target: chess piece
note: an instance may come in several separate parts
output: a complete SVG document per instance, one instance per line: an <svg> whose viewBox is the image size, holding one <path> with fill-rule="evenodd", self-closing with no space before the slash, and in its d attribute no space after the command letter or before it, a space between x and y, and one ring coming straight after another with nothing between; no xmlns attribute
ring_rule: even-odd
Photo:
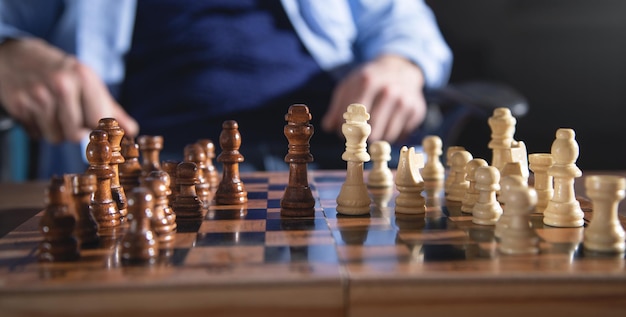
<svg viewBox="0 0 626 317"><path fill-rule="evenodd" d="M551 153L536 153L529 155L530 170L533 171L534 177L534 189L536 190L538 201L537 199L536 210L538 212L543 213L553 195L553 180L552 176L548 175L548 170L553 164L553 159Z"/></svg>
<svg viewBox="0 0 626 317"><path fill-rule="evenodd" d="M425 200L421 193L424 189L424 181L418 170L424 166L423 157L421 153L417 154L412 146L410 149L405 146L401 148L399 161L395 181L396 187L399 193L395 201L395 212L402 214L421 214L425 213Z"/></svg>
<svg viewBox="0 0 626 317"><path fill-rule="evenodd" d="M149 189L153 195L154 201L153 215L151 224L154 231L156 233L159 244L162 248L169 246L173 243L177 226L176 221L176 216L169 205L167 197L170 193L170 178L168 173L164 171L153 171L145 178L144 183L145 187Z"/></svg>
<svg viewBox="0 0 626 317"><path fill-rule="evenodd" d="M445 170L442 163L440 161L440 157L442 154L442 141L440 137L433 135L424 138L422 142L422 146L427 158L425 165L421 172L422 177L425 181L436 180L443 180L445 176Z"/></svg>
<svg viewBox="0 0 626 317"><path fill-rule="evenodd" d="M371 127L367 122L371 116L366 111L365 105L359 104L350 104L343 116L345 122L342 126L342 132L346 139L346 149L342 155L342 159L347 162L347 171L346 178L337 197L337 212L346 215L361 215L369 213L371 201L363 177L363 164L371 159L366 150L366 140L371 132Z"/></svg>
<svg viewBox="0 0 626 317"><path fill-rule="evenodd" d="M448 168L449 172L448 177L445 178L444 189L445 195L447 196L449 192L449 188L451 183L453 182L454 178L450 170L451 170L452 156L453 154L459 151L465 151L465 148L460 146L451 146L447 148L446 155L446 165Z"/></svg>
<svg viewBox="0 0 626 317"><path fill-rule="evenodd" d="M163 148L163 143L164 141L162 136L153 136L143 135L139 136L137 140L141 154L142 160L142 169L141 178L145 177L151 172L155 170L161 170L160 159L160 152Z"/></svg>
<svg viewBox="0 0 626 317"><path fill-rule="evenodd" d="M496 191L500 189L499 181L500 179L500 175L498 169L492 166L477 167L475 174L476 182L475 188L479 191L479 196L474 206L472 213L472 222L476 224L485 225L495 225L502 213L502 209L499 203L496 199Z"/></svg>
<svg viewBox="0 0 626 317"><path fill-rule="evenodd" d="M389 188L393 187L394 182L392 173L388 166L388 163L391 158L391 147L389 143L385 141L377 141L370 144L369 150L373 164L372 168L368 175L367 187L372 188Z"/></svg>
<svg viewBox="0 0 626 317"><path fill-rule="evenodd" d="M502 213L495 226L494 235L496 238L500 238L505 230L509 229L511 220L511 216L508 211L509 209L506 204L506 200L511 189L519 187L528 187L526 180L520 175L508 175L500 178L500 192L499 201L503 206Z"/></svg>
<svg viewBox="0 0 626 317"><path fill-rule="evenodd" d="M111 150L111 156L110 165L113 172L113 176L111 179L111 193L123 220L127 213L126 207L127 208L126 196L123 188L120 183L119 172L119 165L125 162L125 160L121 153L121 142L124 135L124 130L119 125L117 121L113 118L103 118L99 120L97 129L107 132L109 142Z"/></svg>
<svg viewBox="0 0 626 317"><path fill-rule="evenodd" d="M232 120L227 120L222 125L222 131L219 138L219 141L222 151L216 160L223 164L223 175L216 192L215 197L216 204L221 205L234 205L245 204L247 201L247 192L244 185L239 176L239 163L244 162L244 157L240 154L239 149L241 145L241 136L239 132L237 122Z"/></svg>
<svg viewBox="0 0 626 317"><path fill-rule="evenodd" d="M478 199L479 193L475 186L476 184L475 172L478 167L488 166L488 163L483 159L478 158L470 160L467 164L465 168L466 176L465 178L469 185L462 200L461 212L471 214L473 210L474 205Z"/></svg>
<svg viewBox="0 0 626 317"><path fill-rule="evenodd" d="M451 201L462 202L466 192L469 187L469 183L466 179L466 164L473 159L472 155L467 151L460 150L454 153L451 157L450 163L451 167L450 172L451 181L448 188L448 193L447 200Z"/></svg>
<svg viewBox="0 0 626 317"><path fill-rule="evenodd" d="M511 146L514 141L513 137L515 132L516 119L512 115L510 109L502 107L494 109L492 116L488 119L488 124L491 129L491 140L487 146L492 150L492 161L491 166L496 167L500 172L507 162L511 162L510 152Z"/></svg>
<svg viewBox="0 0 626 317"><path fill-rule="evenodd" d="M610 175L592 175L585 178L585 185L587 196L592 200L593 208L593 216L588 227L584 230L583 247L588 250L605 253L616 253L618 254L626 252L626 236L618 218L618 204L625 197L626 181L625 177Z"/></svg>
<svg viewBox="0 0 626 317"><path fill-rule="evenodd" d="M170 194L167 195L168 203L171 208L176 198L179 194L179 186L177 182L177 168L180 162L175 160L167 160L162 162L162 169L169 175L170 179Z"/></svg>
<svg viewBox="0 0 626 317"><path fill-rule="evenodd" d="M504 166L500 171L500 181L502 181L505 177L510 176L517 176L521 177L526 185L527 187L528 183L528 179L523 171L523 168L520 162L508 162L504 164ZM502 202L500 196L500 191L498 191L496 196L498 200L498 201ZM500 184L500 187L502 187L502 184Z"/></svg>
<svg viewBox="0 0 626 317"><path fill-rule="evenodd" d="M205 150L206 161L205 164L208 171L208 179L211 189L215 189L219 183L219 175L217 170L212 160L215 158L215 146L212 140L208 139L202 139L196 142Z"/></svg>
<svg viewBox="0 0 626 317"><path fill-rule="evenodd" d="M179 189L179 193L172 204L172 207L176 215L177 219L183 218L188 219L197 219L202 218L203 203L196 194L196 189L197 179L199 171L195 163L187 162L182 162L177 167L177 172L176 181Z"/></svg>
<svg viewBox="0 0 626 317"><path fill-rule="evenodd" d="M548 175L553 176L554 186L554 193L545 210L543 220L544 224L555 227L579 227L584 225L584 215L579 203L576 199L574 188L574 179L578 177L582 176L582 172L575 164L579 154L579 148L575 138L575 130L562 128L557 130L556 134L556 138L551 147L551 154L555 163L548 170Z"/></svg>
<svg viewBox="0 0 626 317"><path fill-rule="evenodd" d="M136 145L134 138L129 136L123 136L121 143L121 153L124 158L124 162L119 165L119 175L120 183L125 192L130 192L134 188L139 186L142 169L139 160L139 148L137 143Z"/></svg>
<svg viewBox="0 0 626 317"><path fill-rule="evenodd" d="M54 262L73 261L79 259L79 246L74 234L76 222L75 215L68 209L69 199L69 193L63 178L57 177L53 177L49 185L46 189L46 206L39 224L40 230L43 236L43 240L39 246L39 261L46 262Z"/></svg>
<svg viewBox="0 0 626 317"><path fill-rule="evenodd" d="M534 189L530 189L526 186L523 185L510 188L502 195L506 195L505 201L506 201L505 207L510 218L508 228L501 233L498 248L501 253L508 254L535 254L539 252L539 238L533 229L530 220L530 216L534 209L537 199L537 197Z"/></svg>
<svg viewBox="0 0 626 317"><path fill-rule="evenodd" d="M76 210L76 221L75 234L80 244L81 248L88 248L97 246L99 243L98 228L97 223L94 218L91 211L91 198L96 189L97 177L92 174L76 174L71 177L70 181L72 193L72 198L74 202Z"/></svg>
<svg viewBox="0 0 626 317"><path fill-rule="evenodd" d="M196 185L196 193L201 201L203 202L205 208L209 208L208 207L212 198L210 187L209 178L209 171L206 165L206 155L204 149L198 144L190 144L184 147L184 161L189 162L195 163L199 171L198 176L198 181Z"/></svg>
<svg viewBox="0 0 626 317"><path fill-rule="evenodd" d="M121 255L122 263L127 264L135 264L154 263L158 255L159 245L151 226L154 203L153 196L147 188L140 187L133 189L129 197L128 202L129 215L128 213L129 228L121 240Z"/></svg>
<svg viewBox="0 0 626 317"><path fill-rule="evenodd" d="M98 225L99 229L116 227L121 225L121 214L117 208L117 204L113 201L113 197L111 191L111 180L115 175L110 165L111 155L111 149L108 140L108 136L106 132L101 130L93 130L90 135L90 141L86 149L86 154L89 165L88 169L86 173L95 175L97 179L96 189L93 196L91 204L91 211Z"/></svg>
<svg viewBox="0 0 626 317"><path fill-rule="evenodd" d="M281 209L281 216L298 217L312 217L314 214L314 208L315 202L308 181L307 164L313 162L313 157L310 152L310 147L309 142L314 132L314 128L309 122L311 119L311 115L307 106L303 105L292 105L285 116L287 123L284 127L284 133L288 141L288 153L285 157L285 162L289 164L289 180L280 203Z"/></svg>

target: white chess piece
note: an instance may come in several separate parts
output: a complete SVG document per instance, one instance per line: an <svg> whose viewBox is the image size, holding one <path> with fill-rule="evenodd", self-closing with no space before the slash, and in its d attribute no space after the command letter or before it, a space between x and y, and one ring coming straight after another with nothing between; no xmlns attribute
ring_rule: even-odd
<svg viewBox="0 0 626 317"><path fill-rule="evenodd" d="M399 193L395 201L395 212L403 214L420 214L425 213L425 200L421 193L424 189L424 181L420 174L419 169L424 166L423 157L421 153L415 153L414 147L408 148L405 145L401 150L395 181L397 189Z"/></svg>
<svg viewBox="0 0 626 317"><path fill-rule="evenodd" d="M366 142L367 138L371 132L371 127L367 122L370 117L366 110L365 106L361 104L350 104L343 116L346 121L342 126L342 132L346 139L346 150L342 155L342 159L347 162L347 171L346 178L337 197L337 212L346 215L357 215L368 214L370 210L371 199L364 181L363 164L371 159L366 150Z"/></svg>
<svg viewBox="0 0 626 317"><path fill-rule="evenodd" d="M508 189L506 193L506 203L505 207L510 218L507 230L503 231L500 237L500 243L498 247L499 251L506 254L535 254L539 252L538 244L539 238L532 227L530 221L530 214L532 213L537 200L535 190L522 185Z"/></svg>
<svg viewBox="0 0 626 317"><path fill-rule="evenodd" d="M391 147L389 143L385 141L376 141L369 146L369 150L373 165L368 175L368 179L367 186L371 188L387 188L393 186L393 175L388 166L388 162L391 158Z"/></svg>
<svg viewBox="0 0 626 317"><path fill-rule="evenodd" d="M551 154L554 160L554 164L548 170L548 175L553 176L554 186L554 194L544 211L544 216L543 220L544 224L555 227L581 227L584 223L584 215L578 201L576 200L574 188L574 179L578 177L582 176L582 172L575 164L579 154L579 148L575 138L575 130L562 128L557 130L556 134L556 138L551 147Z"/></svg>
<svg viewBox="0 0 626 317"><path fill-rule="evenodd" d="M492 166L477 167L476 174L476 188L479 192L479 197L474 206L472 214L472 222L481 225L495 225L502 213L502 209L499 203L496 199L496 191L500 189L499 181L500 177L498 169Z"/></svg>
<svg viewBox="0 0 626 317"><path fill-rule="evenodd" d="M430 135L425 137L422 142L423 151L426 155L426 162L421 172L422 177L425 181L436 180L443 180L445 176L445 170L440 160L440 156L443 154L442 147L442 141L440 137L434 135Z"/></svg>
<svg viewBox="0 0 626 317"><path fill-rule="evenodd" d="M466 179L469 183L468 189L467 189L462 201L461 211L464 213L472 213L474 205L477 200L479 195L479 191L475 188L476 182L475 174L477 167L488 166L488 163L483 159L477 158L469 161L466 165Z"/></svg>
<svg viewBox="0 0 626 317"><path fill-rule="evenodd" d="M553 195L553 180L552 176L548 175L548 170L553 164L553 159L551 153L535 153L529 155L530 170L533 171L534 177L534 188L536 191L538 200L535 208L537 212L543 213Z"/></svg>
<svg viewBox="0 0 626 317"><path fill-rule="evenodd" d="M488 124L490 127L492 132L491 136L491 140L487 146L492 150L492 161L491 166L496 167L500 172L505 164L511 161L510 152L511 146L514 141L513 137L515 130L516 120L512 115L508 108L501 107L495 109L492 116L488 120Z"/></svg>
<svg viewBox="0 0 626 317"><path fill-rule="evenodd" d="M503 232L507 230L510 226L511 216L508 211L509 209L506 203L506 200L511 189L519 187L529 187L526 181L521 175L508 175L500 178L500 191L499 202L503 204L502 213L495 226L494 235L498 238L502 236Z"/></svg>
<svg viewBox="0 0 626 317"><path fill-rule="evenodd" d="M453 180L453 176L451 172L450 171L451 167L452 155L457 152L460 151L464 151L465 149L464 147L460 146L451 146L447 148L446 155L446 165L448 168L448 176L445 180L444 185L444 191L445 195L448 195L450 185Z"/></svg>
<svg viewBox="0 0 626 317"><path fill-rule="evenodd" d="M593 216L588 227L584 231L583 245L585 249L599 252L614 253L622 253L626 251L626 246L625 241L626 237L625 232L620 223L618 217L618 204L625 197L626 181L624 177L609 175L594 175L585 178L585 184L587 196L592 200L593 210Z"/></svg>
<svg viewBox="0 0 626 317"><path fill-rule="evenodd" d="M452 201L461 202L469 186L469 183L466 179L466 172L465 167L468 162L473 159L472 155L467 151L459 151L454 153L451 157L451 163L450 176L452 179L449 185L448 192L447 200Z"/></svg>

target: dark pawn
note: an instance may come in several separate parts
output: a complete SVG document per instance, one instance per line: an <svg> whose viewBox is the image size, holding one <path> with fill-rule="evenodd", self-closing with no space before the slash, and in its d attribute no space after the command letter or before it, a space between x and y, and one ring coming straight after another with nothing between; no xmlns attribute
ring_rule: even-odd
<svg viewBox="0 0 626 317"><path fill-rule="evenodd" d="M50 184L46 190L46 207L40 222L40 229L43 235L43 240L40 244L39 249L39 261L46 262L60 262L77 260L80 256L78 242L74 235L76 221L75 216L70 210L68 206L70 198L68 189L63 178L53 177Z"/></svg>
<svg viewBox="0 0 626 317"><path fill-rule="evenodd" d="M199 171L198 176L198 181L196 185L196 192L199 198L203 203L205 208L208 208L211 198L211 193L209 179L209 171L206 165L206 155L204 149L198 144L190 144L184 147L184 162L190 162L195 163Z"/></svg>
<svg viewBox="0 0 626 317"><path fill-rule="evenodd" d="M308 122L312 119L308 107L304 105L292 105L285 116L287 123L284 128L284 133L289 142L288 149L288 153L285 157L285 162L289 164L289 181L284 193L283 197L280 202L281 208L281 215L291 217L310 217L314 215L314 209L315 201L308 183L307 170L307 164L313 161L313 157L310 152L310 147L309 142L314 132L314 127Z"/></svg>
<svg viewBox="0 0 626 317"><path fill-rule="evenodd" d="M120 226L121 222L121 214L117 208L117 206L113 200L111 190L111 183L114 173L110 166L111 154L111 149L108 141L108 137L107 133L101 130L93 130L90 135L90 141L85 152L89 163L89 167L86 173L95 175L97 178L96 190L91 203L92 213L100 229Z"/></svg>
<svg viewBox="0 0 626 317"><path fill-rule="evenodd" d="M128 205L129 212L128 217L129 227L121 242L121 259L124 264L133 264L154 263L158 257L159 251L159 245L151 225L154 203L153 196L147 188L138 187L133 190L129 196Z"/></svg>
<svg viewBox="0 0 626 317"><path fill-rule="evenodd" d="M154 199L154 203L152 223L152 227L156 234L161 248L171 247L173 243L177 225L176 222L176 216L168 204L168 199L167 197L170 193L170 176L164 171L152 171L146 178L144 182L145 187L152 191Z"/></svg>
<svg viewBox="0 0 626 317"><path fill-rule="evenodd" d="M80 243L81 248L90 248L97 247L99 244L98 228L97 223L94 218L91 211L91 198L95 191L97 180L96 176L92 174L84 174L80 175L73 175L70 180L71 184L72 194L76 210L76 217L77 219L75 231L76 236Z"/></svg>
<svg viewBox="0 0 626 317"><path fill-rule="evenodd" d="M151 172L155 170L161 170L160 159L160 152L163 148L163 136L152 136L142 135L137 139L142 158L142 171L141 178L145 177Z"/></svg>
<svg viewBox="0 0 626 317"><path fill-rule="evenodd" d="M182 219L201 219L202 217L203 204L196 193L195 187L199 171L195 163L187 162L181 162L177 168L177 182L179 189L179 193L172 206L178 220Z"/></svg>
<svg viewBox="0 0 626 317"><path fill-rule="evenodd" d="M244 162L244 157L240 154L239 149L241 145L241 136L239 132L237 121L229 120L223 123L219 141L222 151L216 160L223 164L223 174L222 179L218 186L215 196L216 205L232 205L245 204L247 201L247 192L240 178L239 171L239 163Z"/></svg>
<svg viewBox="0 0 626 317"><path fill-rule="evenodd" d="M114 173L113 177L111 179L111 191L113 199L116 203L122 217L125 217L127 213L127 203L124 188L120 185L119 170L119 165L125 162L125 160L121 153L121 142L124 135L124 130L119 125L117 121L113 118L103 118L99 120L97 129L107 132L109 142L111 149L111 159L110 164L111 168Z"/></svg>
<svg viewBox="0 0 626 317"><path fill-rule="evenodd" d="M206 162L205 164L208 171L208 178L211 189L216 189L220 181L218 172L212 160L215 158L215 146L212 140L208 139L202 139L196 142L204 149L206 156Z"/></svg>
<svg viewBox="0 0 626 317"><path fill-rule="evenodd" d="M170 177L170 193L167 197L169 206L172 207L175 200L179 193L179 186L177 182L177 168L180 161L171 160L167 160L162 163L162 168Z"/></svg>
<svg viewBox="0 0 626 317"><path fill-rule="evenodd" d="M121 143L121 153L125 160L122 164L119 165L119 173L120 183L126 193L130 193L134 188L139 186L142 169L139 159L139 148L133 137L128 136L124 136Z"/></svg>

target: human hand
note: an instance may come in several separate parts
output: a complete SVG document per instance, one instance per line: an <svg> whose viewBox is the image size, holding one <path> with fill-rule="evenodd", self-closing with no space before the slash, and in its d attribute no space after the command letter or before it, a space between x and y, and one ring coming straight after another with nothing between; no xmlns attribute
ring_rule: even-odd
<svg viewBox="0 0 626 317"><path fill-rule="evenodd" d="M370 115L371 133L369 139L372 141L385 140L392 143L407 136L424 121L426 113L426 103L423 93L424 79L420 68L406 59L396 55L381 55L381 56L365 64L351 72L343 81L339 83L333 94L330 107L322 120L322 129L328 132L340 131L343 120L342 116L349 104L360 103L366 106Z"/></svg>
<svg viewBox="0 0 626 317"><path fill-rule="evenodd" d="M39 39L33 38L10 40L0 44L0 103L14 119L21 123L31 136L37 138L42 137L55 144L64 140L78 141L96 127L99 119L107 117L115 118L128 135L137 135L138 125L109 94L108 90L96 73L73 57Z"/></svg>

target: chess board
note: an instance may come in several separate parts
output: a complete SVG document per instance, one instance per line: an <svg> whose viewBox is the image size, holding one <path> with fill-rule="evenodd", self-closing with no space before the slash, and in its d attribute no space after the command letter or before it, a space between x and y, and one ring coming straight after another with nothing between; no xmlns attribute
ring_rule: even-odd
<svg viewBox="0 0 626 317"><path fill-rule="evenodd" d="M342 216L336 212L336 197L345 178L344 171L310 171L309 179L316 202L314 218L280 218L280 201L288 179L286 172L243 173L242 178L248 192L248 203L244 206L211 206L202 221L179 222L174 248L162 251L159 261L152 265L127 266L122 264L119 254L119 242L124 230L115 233L101 247L82 250L80 261L61 263L38 263L37 248L42 237L38 225L42 213L37 214L0 239L0 316L146 315L153 316L219 316L251 314L255 316L389 316L442 315L467 316L500 313L526 314L539 312L571 316L599 313L605 316L626 312L626 261L623 255L611 256L586 252L580 245L584 228L554 228L542 225L541 214L534 214L531 219L541 240L539 255L511 256L499 254L492 227L473 224L470 215L460 213L460 206L442 200L430 206L424 215L402 215L394 213L394 192L372 192L373 202L370 214L365 216ZM592 215L589 204L583 201L587 223Z"/></svg>

